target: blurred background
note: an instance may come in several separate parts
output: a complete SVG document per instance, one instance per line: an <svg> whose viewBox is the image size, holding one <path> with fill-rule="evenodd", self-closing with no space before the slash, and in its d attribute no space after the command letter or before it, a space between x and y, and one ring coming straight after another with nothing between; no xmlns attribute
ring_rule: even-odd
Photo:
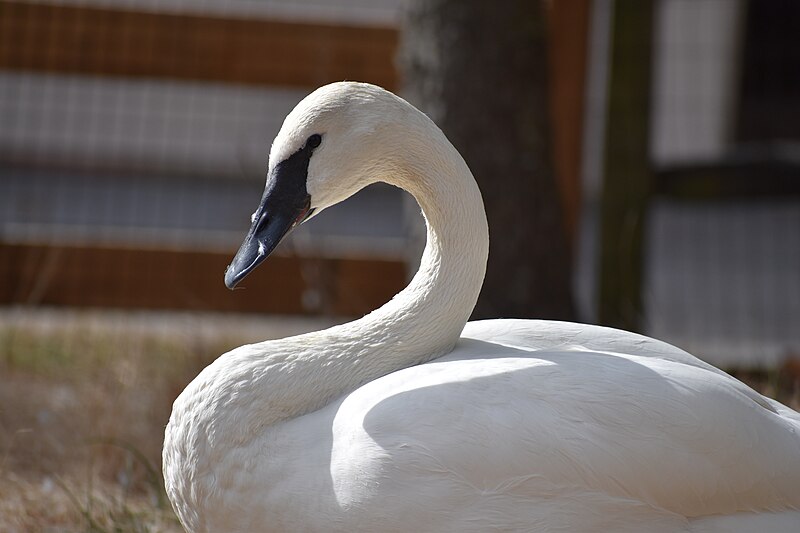
<svg viewBox="0 0 800 533"><path fill-rule="evenodd" d="M797 408L800 403L800 44L800 4L791 0L572 0L483 2L476 0L90 0L0 1L0 531L180 531L160 487L161 438L174 396L213 358L238 344L312 330L360 316L388 301L412 276L425 236L419 210L404 192L377 184L303 226L234 293L221 280L261 195L271 140L292 107L317 86L344 79L374 82L409 99L438 123L468 161L484 194L491 230L491 257L485 285L474 316L570 319L632 329L676 344Z"/></svg>

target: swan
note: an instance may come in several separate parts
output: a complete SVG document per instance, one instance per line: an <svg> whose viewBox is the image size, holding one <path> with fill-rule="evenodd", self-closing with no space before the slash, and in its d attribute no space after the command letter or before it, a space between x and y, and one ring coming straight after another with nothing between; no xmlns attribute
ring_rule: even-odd
<svg viewBox="0 0 800 533"><path fill-rule="evenodd" d="M800 415L676 347L645 336L598 326L541 320L494 320L467 322L481 288L488 252L488 234L481 194L464 160L430 119L398 96L369 83L339 82L316 89L291 111L272 144L265 190L246 237L224 276L230 289L256 268L291 229L377 180L403 188L419 202L427 225L427 242L418 271L407 287L386 304L360 319L322 331L242 346L221 356L201 372L175 400L165 434L162 460L166 491L183 526L190 532L326 531L435 532L509 531L754 533L800 531Z"/></svg>

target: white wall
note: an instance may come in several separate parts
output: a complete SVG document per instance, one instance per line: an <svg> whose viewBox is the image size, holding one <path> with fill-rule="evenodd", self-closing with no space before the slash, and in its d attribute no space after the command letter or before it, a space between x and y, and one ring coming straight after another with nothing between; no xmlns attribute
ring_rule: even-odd
<svg viewBox="0 0 800 533"><path fill-rule="evenodd" d="M654 55L652 95L651 150L656 165L717 158L725 152L730 138L738 84L738 61L741 43L740 35L745 6L743 0L663 0L657 3L656 24L654 31Z"/></svg>
<svg viewBox="0 0 800 533"><path fill-rule="evenodd" d="M110 166L116 168L224 176L250 175L254 172L260 179L266 166L270 145L285 116L309 91L297 89L265 88L163 80L103 78L99 77L0 72L0 153L16 158L33 158L39 162L56 165Z"/></svg>

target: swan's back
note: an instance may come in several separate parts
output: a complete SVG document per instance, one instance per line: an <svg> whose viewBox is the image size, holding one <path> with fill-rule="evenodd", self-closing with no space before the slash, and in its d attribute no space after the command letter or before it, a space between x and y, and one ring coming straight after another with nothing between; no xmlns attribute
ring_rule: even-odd
<svg viewBox="0 0 800 533"><path fill-rule="evenodd" d="M777 412L767 400L722 372L665 343L608 328L544 321L495 320L468 324L454 352L427 364L403 369L366 384L331 405L277 427L270 444L285 459L279 464L263 463L245 476L272 480L276 489L265 494L239 494L283 530L304 529L312 515L330 530L433 531L548 531L693 532L797 531L800 520L800 466L798 462L800 423ZM316 512L297 516L296 498L310 494Z"/></svg>
<svg viewBox="0 0 800 533"><path fill-rule="evenodd" d="M640 336L605 328L545 321L488 321L468 325L463 338L453 353L424 366L406 369L371 383L350 394L340 407L334 431L338 438L359 443L337 462L348 480L355 470L374 473L376 484L396 487L397 494L406 494L403 483L420 483L421 501L447 494L496 501L523 499L541 508L524 517L580 531L570 501L584 509L596 505L599 514L624 508L625 523L636 531L636 515L651 523L656 515L672 528L674 520L747 511L800 508L799 423L776 412L770 402L736 380L669 345ZM580 517L599 530L591 515L581 512ZM800 515L794 516L794 531L800 523ZM427 475L432 485L419 481ZM623 530L621 523L608 530Z"/></svg>

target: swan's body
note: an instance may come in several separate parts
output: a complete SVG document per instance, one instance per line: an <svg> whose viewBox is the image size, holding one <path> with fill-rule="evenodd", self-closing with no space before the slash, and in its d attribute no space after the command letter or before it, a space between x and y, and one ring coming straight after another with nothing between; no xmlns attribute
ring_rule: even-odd
<svg viewBox="0 0 800 533"><path fill-rule="evenodd" d="M420 202L428 224L428 244L413 282L390 302L360 320L319 332L241 347L220 357L194 380L175 402L164 444L164 472L168 494L184 526L192 532L309 531L379 531L762 532L800 532L800 416L683 351L647 337L601 327L544 321L496 320L465 324L480 290L489 245L479 190L464 162L432 122L404 101L374 86L344 83L327 86L311 94L290 114L272 147L270 177L250 232L225 279L232 286L262 260L293 225L380 179L407 189ZM305 183L286 182L299 174Z"/></svg>

